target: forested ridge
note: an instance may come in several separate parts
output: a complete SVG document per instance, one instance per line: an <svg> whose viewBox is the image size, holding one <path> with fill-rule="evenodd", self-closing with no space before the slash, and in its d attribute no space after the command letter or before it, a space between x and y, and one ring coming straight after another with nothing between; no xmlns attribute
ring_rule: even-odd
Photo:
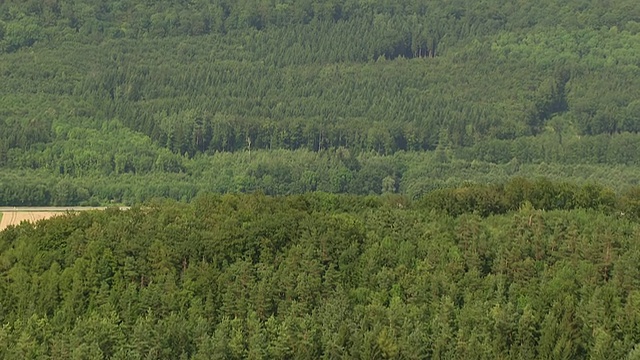
<svg viewBox="0 0 640 360"><path fill-rule="evenodd" d="M505 182L511 177L565 179L577 183L599 182L621 193L638 184L640 102L640 9L633 1L566 1L546 0L528 4L505 0L467 1L365 1L357 0L305 1L96 1L92 0L10 1L0 1L0 204L10 205L135 203L159 196L188 200L200 192L262 192L275 195L316 191L365 194L399 192L416 199L433 189L462 185L462 179L476 183Z"/></svg>
<svg viewBox="0 0 640 360"><path fill-rule="evenodd" d="M281 197L259 195L200 195L189 204L160 200L126 210L89 211L11 227L0 233L0 354L3 359L103 359L240 359L297 358L408 359L556 359L560 358L635 359L640 355L640 291L638 201L633 203L594 187L578 189L574 206L555 210L537 208L544 199L556 199L571 184L532 184L523 181L502 188L451 188L448 196L440 189L418 203L397 195L375 196L334 195L319 193ZM444 203L457 204L461 210L454 213L439 206ZM496 199L507 207L502 211L480 211L493 208ZM620 212L635 206L636 214ZM474 192L485 196L462 196Z"/></svg>

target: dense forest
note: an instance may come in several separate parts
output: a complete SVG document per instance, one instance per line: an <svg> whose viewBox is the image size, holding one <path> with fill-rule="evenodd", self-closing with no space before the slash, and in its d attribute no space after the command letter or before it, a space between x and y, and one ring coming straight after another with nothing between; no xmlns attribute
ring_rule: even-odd
<svg viewBox="0 0 640 360"><path fill-rule="evenodd" d="M105 211L88 211L10 227L0 233L0 359L640 359L640 57L640 8L634 0L406 0L158 0L0 0L0 206L53 205L115 205Z"/></svg>
<svg viewBox="0 0 640 360"><path fill-rule="evenodd" d="M201 195L188 204L164 200L125 210L89 211L9 228L0 234L0 357L4 359L322 359L638 359L640 355L640 289L639 206L596 187L576 188L575 202L558 206L543 202L571 192L570 184L532 184L522 180L499 189L487 187L437 190L418 203L398 195L368 196L313 194L272 197L261 195ZM635 206L636 214L621 213L619 206Z"/></svg>
<svg viewBox="0 0 640 360"><path fill-rule="evenodd" d="M137 203L158 196L188 201L200 192L236 193L258 191L279 196L314 191L363 194L402 193L414 199L436 188L462 185L462 179L475 183L504 182L513 176L600 183L621 193L638 184L640 134L640 9L634 1L548 0L527 4L511 0L455 1L320 0L315 1L201 0L174 2L75 0L22 1L6 0L0 2L0 205Z"/></svg>

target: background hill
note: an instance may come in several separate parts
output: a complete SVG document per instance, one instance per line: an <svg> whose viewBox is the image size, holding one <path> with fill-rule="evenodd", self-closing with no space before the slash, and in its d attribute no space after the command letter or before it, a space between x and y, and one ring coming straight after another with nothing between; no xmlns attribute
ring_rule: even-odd
<svg viewBox="0 0 640 360"><path fill-rule="evenodd" d="M188 200L200 191L231 192L260 190L268 194L289 194L315 190L357 193L401 192L415 198L437 187L460 184L463 179L474 182L504 181L511 176L567 178L579 183L598 181L621 192L638 181L640 112L640 8L632 1L540 1L530 5L514 1L340 1L197 1L169 2L111 1L1 1L0 8L0 127L1 205L133 203L156 195Z"/></svg>

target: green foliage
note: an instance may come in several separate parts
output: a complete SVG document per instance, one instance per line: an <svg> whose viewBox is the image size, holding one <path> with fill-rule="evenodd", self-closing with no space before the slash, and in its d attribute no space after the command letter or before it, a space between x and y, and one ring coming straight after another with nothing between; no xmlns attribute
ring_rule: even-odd
<svg viewBox="0 0 640 360"><path fill-rule="evenodd" d="M199 195L190 205L160 200L127 210L90 211L12 227L0 233L0 355L4 358L191 358L418 358L429 357L470 358L563 358L586 357L619 358L637 354L638 287L636 234L639 230L637 221L606 209L536 210L526 203L517 210L485 218L470 213L452 217L405 203L404 207L386 197L316 194L281 197L258 195ZM466 191L481 195L494 190L506 198L534 197L547 190L556 195L563 189L597 196L591 203L598 204L602 188L541 181L516 180L502 187L452 189L455 199L478 204ZM444 194L436 191L423 200L424 205Z"/></svg>
<svg viewBox="0 0 640 360"><path fill-rule="evenodd" d="M619 198L612 190L592 183L587 183L581 186L564 182L553 182L544 178L533 181L529 181L523 178L514 178L504 184L495 185L476 185L468 184L464 187L439 189L426 194L421 200L419 206L427 209L442 211L452 216L473 213L484 217L494 214L502 214L525 207L530 207L542 210L558 210L589 209L611 214L617 212L624 216L625 213L637 218L636 202L637 188L632 188Z"/></svg>
<svg viewBox="0 0 640 360"><path fill-rule="evenodd" d="M504 1L402 2L346 0L285 2L243 1L148 2L132 1L104 2L86 0L71 2L3 1L0 7L0 176L10 178L31 174L36 177L17 184L3 181L1 204L77 204L142 201L158 195L188 200L201 191L286 194L316 191L363 194L400 192L414 199L436 188L460 185L461 179L482 183L507 181L510 176L562 178L575 182L598 181L619 192L636 183L640 124L637 50L640 46L636 7L630 1L546 1L524 5Z"/></svg>
<svg viewBox="0 0 640 360"><path fill-rule="evenodd" d="M640 137L639 7L631 0L508 1L264 0L156 1L30 1L0 0L0 205L56 205L143 204L128 211L91 212L10 228L0 234L0 358L232 359L237 358L638 358L639 256L634 242L640 211L638 176Z"/></svg>

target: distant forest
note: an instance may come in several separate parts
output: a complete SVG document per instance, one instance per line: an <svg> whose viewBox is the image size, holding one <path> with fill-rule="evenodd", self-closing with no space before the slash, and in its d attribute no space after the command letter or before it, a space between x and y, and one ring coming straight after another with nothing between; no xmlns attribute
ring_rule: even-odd
<svg viewBox="0 0 640 360"><path fill-rule="evenodd" d="M437 188L473 183L503 182L514 176L600 183L621 193L638 184L640 136L640 8L632 1L567 1L545 0L529 4L504 0L466 1L388 1L384 0L278 1L17 1L0 1L0 205L137 203L157 196L188 200L200 192L259 192L282 195L316 191L359 194L402 193L415 199Z"/></svg>

